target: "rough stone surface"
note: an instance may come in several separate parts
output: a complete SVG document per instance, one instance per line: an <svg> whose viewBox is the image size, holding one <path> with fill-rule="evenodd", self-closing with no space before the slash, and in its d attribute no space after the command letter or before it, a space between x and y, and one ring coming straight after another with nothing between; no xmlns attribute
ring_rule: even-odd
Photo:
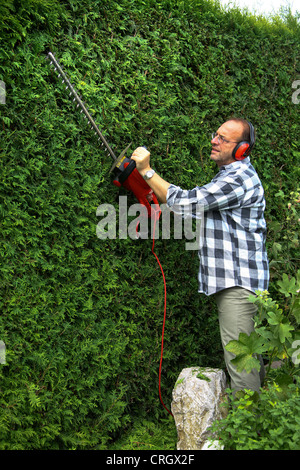
<svg viewBox="0 0 300 470"><path fill-rule="evenodd" d="M174 418L177 430L178 439L177 446L177 450L206 450L210 448L207 441L209 435L209 428L215 420L224 418L226 415L226 407L219 406L226 401L226 377L224 371L218 369L195 367L183 369L178 378L173 391L171 408ZM217 446L212 448L218 448Z"/></svg>

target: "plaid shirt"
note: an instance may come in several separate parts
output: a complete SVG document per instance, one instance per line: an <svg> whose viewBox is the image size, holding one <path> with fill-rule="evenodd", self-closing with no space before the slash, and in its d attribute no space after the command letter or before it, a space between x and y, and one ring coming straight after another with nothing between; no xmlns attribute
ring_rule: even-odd
<svg viewBox="0 0 300 470"><path fill-rule="evenodd" d="M167 196L167 205L172 209L179 207L183 210L186 206L191 206L194 217L199 204L204 213L200 224L204 224L202 232L203 238L200 244L199 256L200 260L199 275L199 292L210 295L229 287L239 286L254 292L258 290L262 291L268 289L269 274L268 259L265 246L266 232L266 225L264 217L265 202L263 187L257 174L248 157L241 161L236 161L231 164L220 167L219 171L209 184L189 190L182 190L179 186L169 185Z"/></svg>

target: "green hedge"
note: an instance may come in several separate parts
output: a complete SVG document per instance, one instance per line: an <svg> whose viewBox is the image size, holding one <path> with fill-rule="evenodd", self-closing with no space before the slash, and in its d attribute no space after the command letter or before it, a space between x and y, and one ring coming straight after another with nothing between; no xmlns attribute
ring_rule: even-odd
<svg viewBox="0 0 300 470"><path fill-rule="evenodd" d="M295 191L299 172L296 163L299 153L299 107L292 102L292 82L299 78L299 24L290 14L269 21L235 10L226 13L215 3L205 1L99 0L4 0L0 5L1 24L0 79L6 83L6 105L0 105L1 146L0 155L1 181L1 240L0 339L6 343L6 364L0 364L0 449L105 449L137 419L166 417L158 398L158 371L163 313L163 285L160 270L151 252L152 240L101 240L96 236L97 206L108 202L118 208L118 197L128 193L113 186L109 174L111 162L94 138L46 60L47 51L54 52L86 102L100 128L107 131L106 135L117 155L131 141L133 149L142 143L151 150L153 166L165 178L186 188L209 181L217 170L209 159L210 135L229 115L236 114L250 119L257 128L258 138L252 160L262 179L266 193L272 280L277 279L282 269L294 273L297 242L295 229L282 235L282 230L291 225L287 206L291 191ZM156 251L166 272L168 302L162 384L164 402L170 406L172 388L182 368L191 365L223 367L223 360L213 299L197 295L198 253L185 250L185 240L156 240ZM129 194L129 203L136 201Z"/></svg>

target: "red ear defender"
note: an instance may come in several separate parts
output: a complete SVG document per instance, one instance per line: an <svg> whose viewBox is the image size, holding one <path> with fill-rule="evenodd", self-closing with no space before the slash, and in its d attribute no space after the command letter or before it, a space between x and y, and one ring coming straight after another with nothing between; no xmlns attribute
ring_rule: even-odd
<svg viewBox="0 0 300 470"><path fill-rule="evenodd" d="M238 161L240 161L244 159L249 155L252 150L255 143L255 130L251 122L247 121L247 122L249 126L250 133L250 137L249 142L245 141L242 141L237 144L232 153L233 158Z"/></svg>
<svg viewBox="0 0 300 470"><path fill-rule="evenodd" d="M233 151L233 156L235 159L236 160L240 161L247 157L249 153L250 145L248 142L243 141L243 142L238 143L234 150Z"/></svg>

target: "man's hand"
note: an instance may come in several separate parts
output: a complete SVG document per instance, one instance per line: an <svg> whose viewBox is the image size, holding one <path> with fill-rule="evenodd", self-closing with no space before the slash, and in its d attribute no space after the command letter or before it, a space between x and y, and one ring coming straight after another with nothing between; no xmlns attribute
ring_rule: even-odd
<svg viewBox="0 0 300 470"><path fill-rule="evenodd" d="M143 177L147 171L151 170L150 163L150 152L146 148L142 147L138 147L133 153L131 158L136 162L136 168ZM155 193L157 197L161 202L166 203L167 190L170 185L168 182L163 179L156 173L147 181L147 183Z"/></svg>
<svg viewBox="0 0 300 470"><path fill-rule="evenodd" d="M142 176L149 170L151 169L150 164L150 152L144 147L138 147L133 153L131 157L136 163L136 167L139 172Z"/></svg>

